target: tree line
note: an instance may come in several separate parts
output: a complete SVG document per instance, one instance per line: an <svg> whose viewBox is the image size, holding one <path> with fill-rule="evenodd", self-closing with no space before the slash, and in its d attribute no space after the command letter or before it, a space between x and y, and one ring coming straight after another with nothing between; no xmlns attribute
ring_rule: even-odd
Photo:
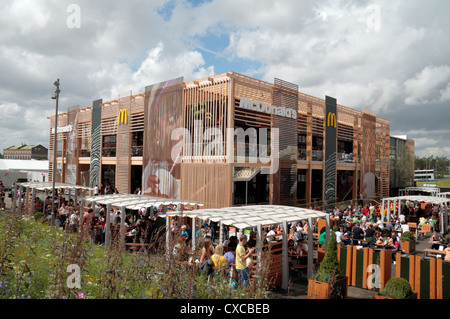
<svg viewBox="0 0 450 319"><path fill-rule="evenodd" d="M425 157L421 157L415 156L415 165L414 165L416 170L423 169L433 169L435 170L435 174L439 174L446 175L450 174L449 171L448 167L450 166L450 159L449 159L445 156L436 156L430 155L432 156Z"/></svg>

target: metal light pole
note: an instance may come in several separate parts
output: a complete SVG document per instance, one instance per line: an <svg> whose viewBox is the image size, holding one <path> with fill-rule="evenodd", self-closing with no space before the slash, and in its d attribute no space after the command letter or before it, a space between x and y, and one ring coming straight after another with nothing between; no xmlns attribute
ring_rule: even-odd
<svg viewBox="0 0 450 319"><path fill-rule="evenodd" d="M54 93L51 98L56 100L55 124L54 131L54 141L53 168L52 189L52 196L51 194L52 200L51 210L52 208L51 215L51 223L53 226L55 221L54 200L55 189L56 169L57 165L56 161L57 155L56 157L57 151L57 138L58 116L58 105L60 89L59 88L60 83L59 78L53 83L56 87L55 94Z"/></svg>

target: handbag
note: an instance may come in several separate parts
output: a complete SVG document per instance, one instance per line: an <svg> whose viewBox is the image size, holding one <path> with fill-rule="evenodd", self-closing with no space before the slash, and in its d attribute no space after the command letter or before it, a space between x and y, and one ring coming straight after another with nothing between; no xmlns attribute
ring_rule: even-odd
<svg viewBox="0 0 450 319"><path fill-rule="evenodd" d="M208 277L213 271L214 264L211 257L204 262L201 264L200 264L199 268L200 272L205 273Z"/></svg>

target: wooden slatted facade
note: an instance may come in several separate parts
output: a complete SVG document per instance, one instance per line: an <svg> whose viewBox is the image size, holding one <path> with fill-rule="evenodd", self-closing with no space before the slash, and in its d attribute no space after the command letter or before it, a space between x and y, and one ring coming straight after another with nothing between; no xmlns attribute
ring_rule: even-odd
<svg viewBox="0 0 450 319"><path fill-rule="evenodd" d="M182 112L183 126L191 135L182 140L183 151L179 155L182 161L180 168L180 199L203 202L206 208L232 206L235 193L233 178L236 168L256 169L269 166L273 163L241 163L236 161L237 149L237 140L234 134L234 128L264 128L271 132L276 128L282 130L284 134L295 134L289 140L288 144L297 150L297 161L293 159L294 168L289 163L281 168L286 174L296 179L297 171L306 172L306 187L303 201L296 200L295 193L296 185L291 185L290 195L295 194L290 203L286 194L280 194L280 177L270 176L270 203L282 202L290 205L309 204L312 200L313 172L324 171L324 148L326 119L325 108L325 100L299 92L296 86L288 88L287 82L276 80L274 84L255 79L233 72L230 72L198 80L187 82L182 85ZM374 117L375 124L370 148L364 148L367 140L364 118L366 113L337 104L337 140L347 145L355 158L353 162L337 163L338 172L349 171L353 179L353 189L350 197L357 200L360 189L359 181L362 175L362 158L370 158L375 164L375 173L377 180L377 195L382 197L389 196L389 138L390 126L389 121ZM133 95L129 92L119 95L117 100L102 103L101 121L102 125L101 132L102 138L111 135L116 136L116 156L102 157L101 165L115 166L115 183L120 193L130 193L131 165L143 165L142 157L133 156L132 134L145 131L145 115L147 104L148 92ZM82 154L89 155L90 149L92 106L79 109L78 125L79 159L86 170L90 162ZM289 119L251 109L239 107L243 98L271 105L292 107L297 109L297 116L294 126L282 124ZM50 134L49 160L50 182L52 177L53 160L53 134ZM58 138L58 153L66 147L67 133L59 133ZM128 123L118 123L119 111L127 109ZM59 115L58 127L67 125L67 112ZM213 129L212 140L203 139L206 129ZM57 180L64 182L64 164ZM65 151L57 162L64 163ZM50 117L50 127L54 127L54 117ZM281 141L282 147L287 141ZM196 128L201 135L196 134Z"/></svg>

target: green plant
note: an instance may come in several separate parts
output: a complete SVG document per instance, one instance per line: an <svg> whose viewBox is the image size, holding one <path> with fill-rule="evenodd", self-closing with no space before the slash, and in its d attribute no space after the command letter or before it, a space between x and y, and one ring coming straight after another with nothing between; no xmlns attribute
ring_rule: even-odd
<svg viewBox="0 0 450 319"><path fill-rule="evenodd" d="M343 277L340 272L340 267L337 255L337 244L335 232L333 231L331 234L329 242L326 250L325 255L320 265L318 272L315 274L314 279L322 282L329 283L333 280L336 281Z"/></svg>
<svg viewBox="0 0 450 319"><path fill-rule="evenodd" d="M380 291L380 295L390 298L400 299L404 299L408 297L413 294L413 292L410 284L409 281L403 278L391 278L386 284L384 288Z"/></svg>
<svg viewBox="0 0 450 319"><path fill-rule="evenodd" d="M415 239L415 238L414 234L408 231L404 232L403 232L400 238L401 241L414 241Z"/></svg>
<svg viewBox="0 0 450 319"><path fill-rule="evenodd" d="M445 240L450 241L450 234L448 234L444 236Z"/></svg>
<svg viewBox="0 0 450 319"><path fill-rule="evenodd" d="M41 220L43 218L44 214L41 212L36 212L33 217L34 217L34 220L37 221Z"/></svg>

